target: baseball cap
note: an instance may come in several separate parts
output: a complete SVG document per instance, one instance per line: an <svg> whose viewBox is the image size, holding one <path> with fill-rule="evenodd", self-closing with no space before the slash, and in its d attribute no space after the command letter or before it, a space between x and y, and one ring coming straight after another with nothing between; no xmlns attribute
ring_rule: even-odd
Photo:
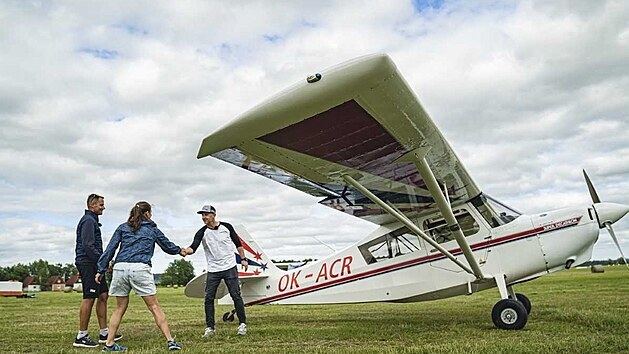
<svg viewBox="0 0 629 354"><path fill-rule="evenodd" d="M213 206L209 205L203 205L203 207L196 213L199 214L208 213L212 213L216 214L216 210Z"/></svg>

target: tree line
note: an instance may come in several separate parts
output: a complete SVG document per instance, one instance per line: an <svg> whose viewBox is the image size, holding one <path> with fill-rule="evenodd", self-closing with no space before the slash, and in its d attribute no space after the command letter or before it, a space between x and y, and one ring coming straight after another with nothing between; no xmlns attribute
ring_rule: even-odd
<svg viewBox="0 0 629 354"><path fill-rule="evenodd" d="M60 263L52 264L45 260L39 258L39 260L26 264L19 263L12 266L0 267L0 281L14 280L19 281L24 281L25 277L32 276L36 277L34 284L45 285L50 276L62 276L69 277L73 275L78 274L78 270L74 264L70 263L63 265Z"/></svg>
<svg viewBox="0 0 629 354"><path fill-rule="evenodd" d="M74 264L70 263L63 265L60 263L52 264L45 260L39 258L39 260L26 264L19 263L12 266L0 267L0 281L7 281L11 280L22 281L28 276L32 276L36 277L34 284L45 285L51 276L62 276L66 278L78 274L78 270ZM170 263L161 277L160 283L163 285L185 285L195 277L193 263L181 258Z"/></svg>
<svg viewBox="0 0 629 354"><path fill-rule="evenodd" d="M608 260L593 260L585 262L579 266L605 265L624 265L626 261L627 262L629 263L629 258L625 259L625 261L624 262L622 257L618 257L620 258L614 259L609 258Z"/></svg>

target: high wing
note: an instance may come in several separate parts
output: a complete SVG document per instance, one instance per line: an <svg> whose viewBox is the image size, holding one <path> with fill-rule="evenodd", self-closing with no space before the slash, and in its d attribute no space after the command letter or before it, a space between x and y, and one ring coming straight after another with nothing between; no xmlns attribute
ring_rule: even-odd
<svg viewBox="0 0 629 354"><path fill-rule="evenodd" d="M322 71L320 77L314 76L289 88L238 117L204 139L198 153L198 159L209 155L321 198L322 204L378 224L386 224L396 219L350 184L343 176L349 176L376 196L408 217L434 212L438 207L413 162L400 162L407 153L420 150L425 152L425 159L441 188L445 190L452 206L458 205L478 195L480 191L390 58L383 53L358 58Z"/></svg>

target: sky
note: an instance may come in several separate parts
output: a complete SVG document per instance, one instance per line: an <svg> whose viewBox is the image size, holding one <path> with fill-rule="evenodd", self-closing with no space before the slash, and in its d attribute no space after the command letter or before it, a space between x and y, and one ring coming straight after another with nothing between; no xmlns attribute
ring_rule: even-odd
<svg viewBox="0 0 629 354"><path fill-rule="evenodd" d="M153 220L174 243L187 246L202 223L196 212L206 202L216 206L219 220L244 225L272 259L320 258L338 250L357 242L378 226L317 204L318 199L212 158L195 159L202 139L219 127L274 94L316 72L358 56L379 52L389 54L482 191L525 214L591 203L581 170L586 168L603 201L629 204L629 2L625 1L305 1L32 1L0 1L0 267L43 259L53 263L73 263L76 224L84 212L87 195L97 193L105 196L106 209L101 219L105 243L136 202L144 199L154 205ZM604 229L594 250L594 259L618 258L619 254ZM629 254L629 216L614 225L625 254ZM153 272L161 273L174 258L157 249L153 261ZM198 273L205 268L202 252L189 257Z"/></svg>

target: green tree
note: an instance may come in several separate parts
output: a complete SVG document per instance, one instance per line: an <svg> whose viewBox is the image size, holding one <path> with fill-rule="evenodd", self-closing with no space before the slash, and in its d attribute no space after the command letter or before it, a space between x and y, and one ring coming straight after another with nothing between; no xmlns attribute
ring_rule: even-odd
<svg viewBox="0 0 629 354"><path fill-rule="evenodd" d="M64 266L63 267L63 274L65 274L69 277L70 276L79 274L78 271L78 270L74 264L70 263L69 263Z"/></svg>
<svg viewBox="0 0 629 354"><path fill-rule="evenodd" d="M58 263L56 264L48 264L48 267L50 275L62 276L64 275L62 263Z"/></svg>
<svg viewBox="0 0 629 354"><path fill-rule="evenodd" d="M48 262L41 259L33 262L29 265L30 270L30 274L37 276L39 281L40 285L45 285L49 278L51 274L50 273Z"/></svg>
<svg viewBox="0 0 629 354"><path fill-rule="evenodd" d="M3 281L10 280L9 277L9 267L0 267L0 281Z"/></svg>
<svg viewBox="0 0 629 354"><path fill-rule="evenodd" d="M162 276L161 281L161 285L184 285L188 283L194 276L194 268L191 262L184 259L177 259L170 263Z"/></svg>
<svg viewBox="0 0 629 354"><path fill-rule="evenodd" d="M24 279L25 278L31 274L30 271L29 266L25 265L21 263L19 263L15 265L10 267L7 267L7 274L8 280L14 280L23 281Z"/></svg>

